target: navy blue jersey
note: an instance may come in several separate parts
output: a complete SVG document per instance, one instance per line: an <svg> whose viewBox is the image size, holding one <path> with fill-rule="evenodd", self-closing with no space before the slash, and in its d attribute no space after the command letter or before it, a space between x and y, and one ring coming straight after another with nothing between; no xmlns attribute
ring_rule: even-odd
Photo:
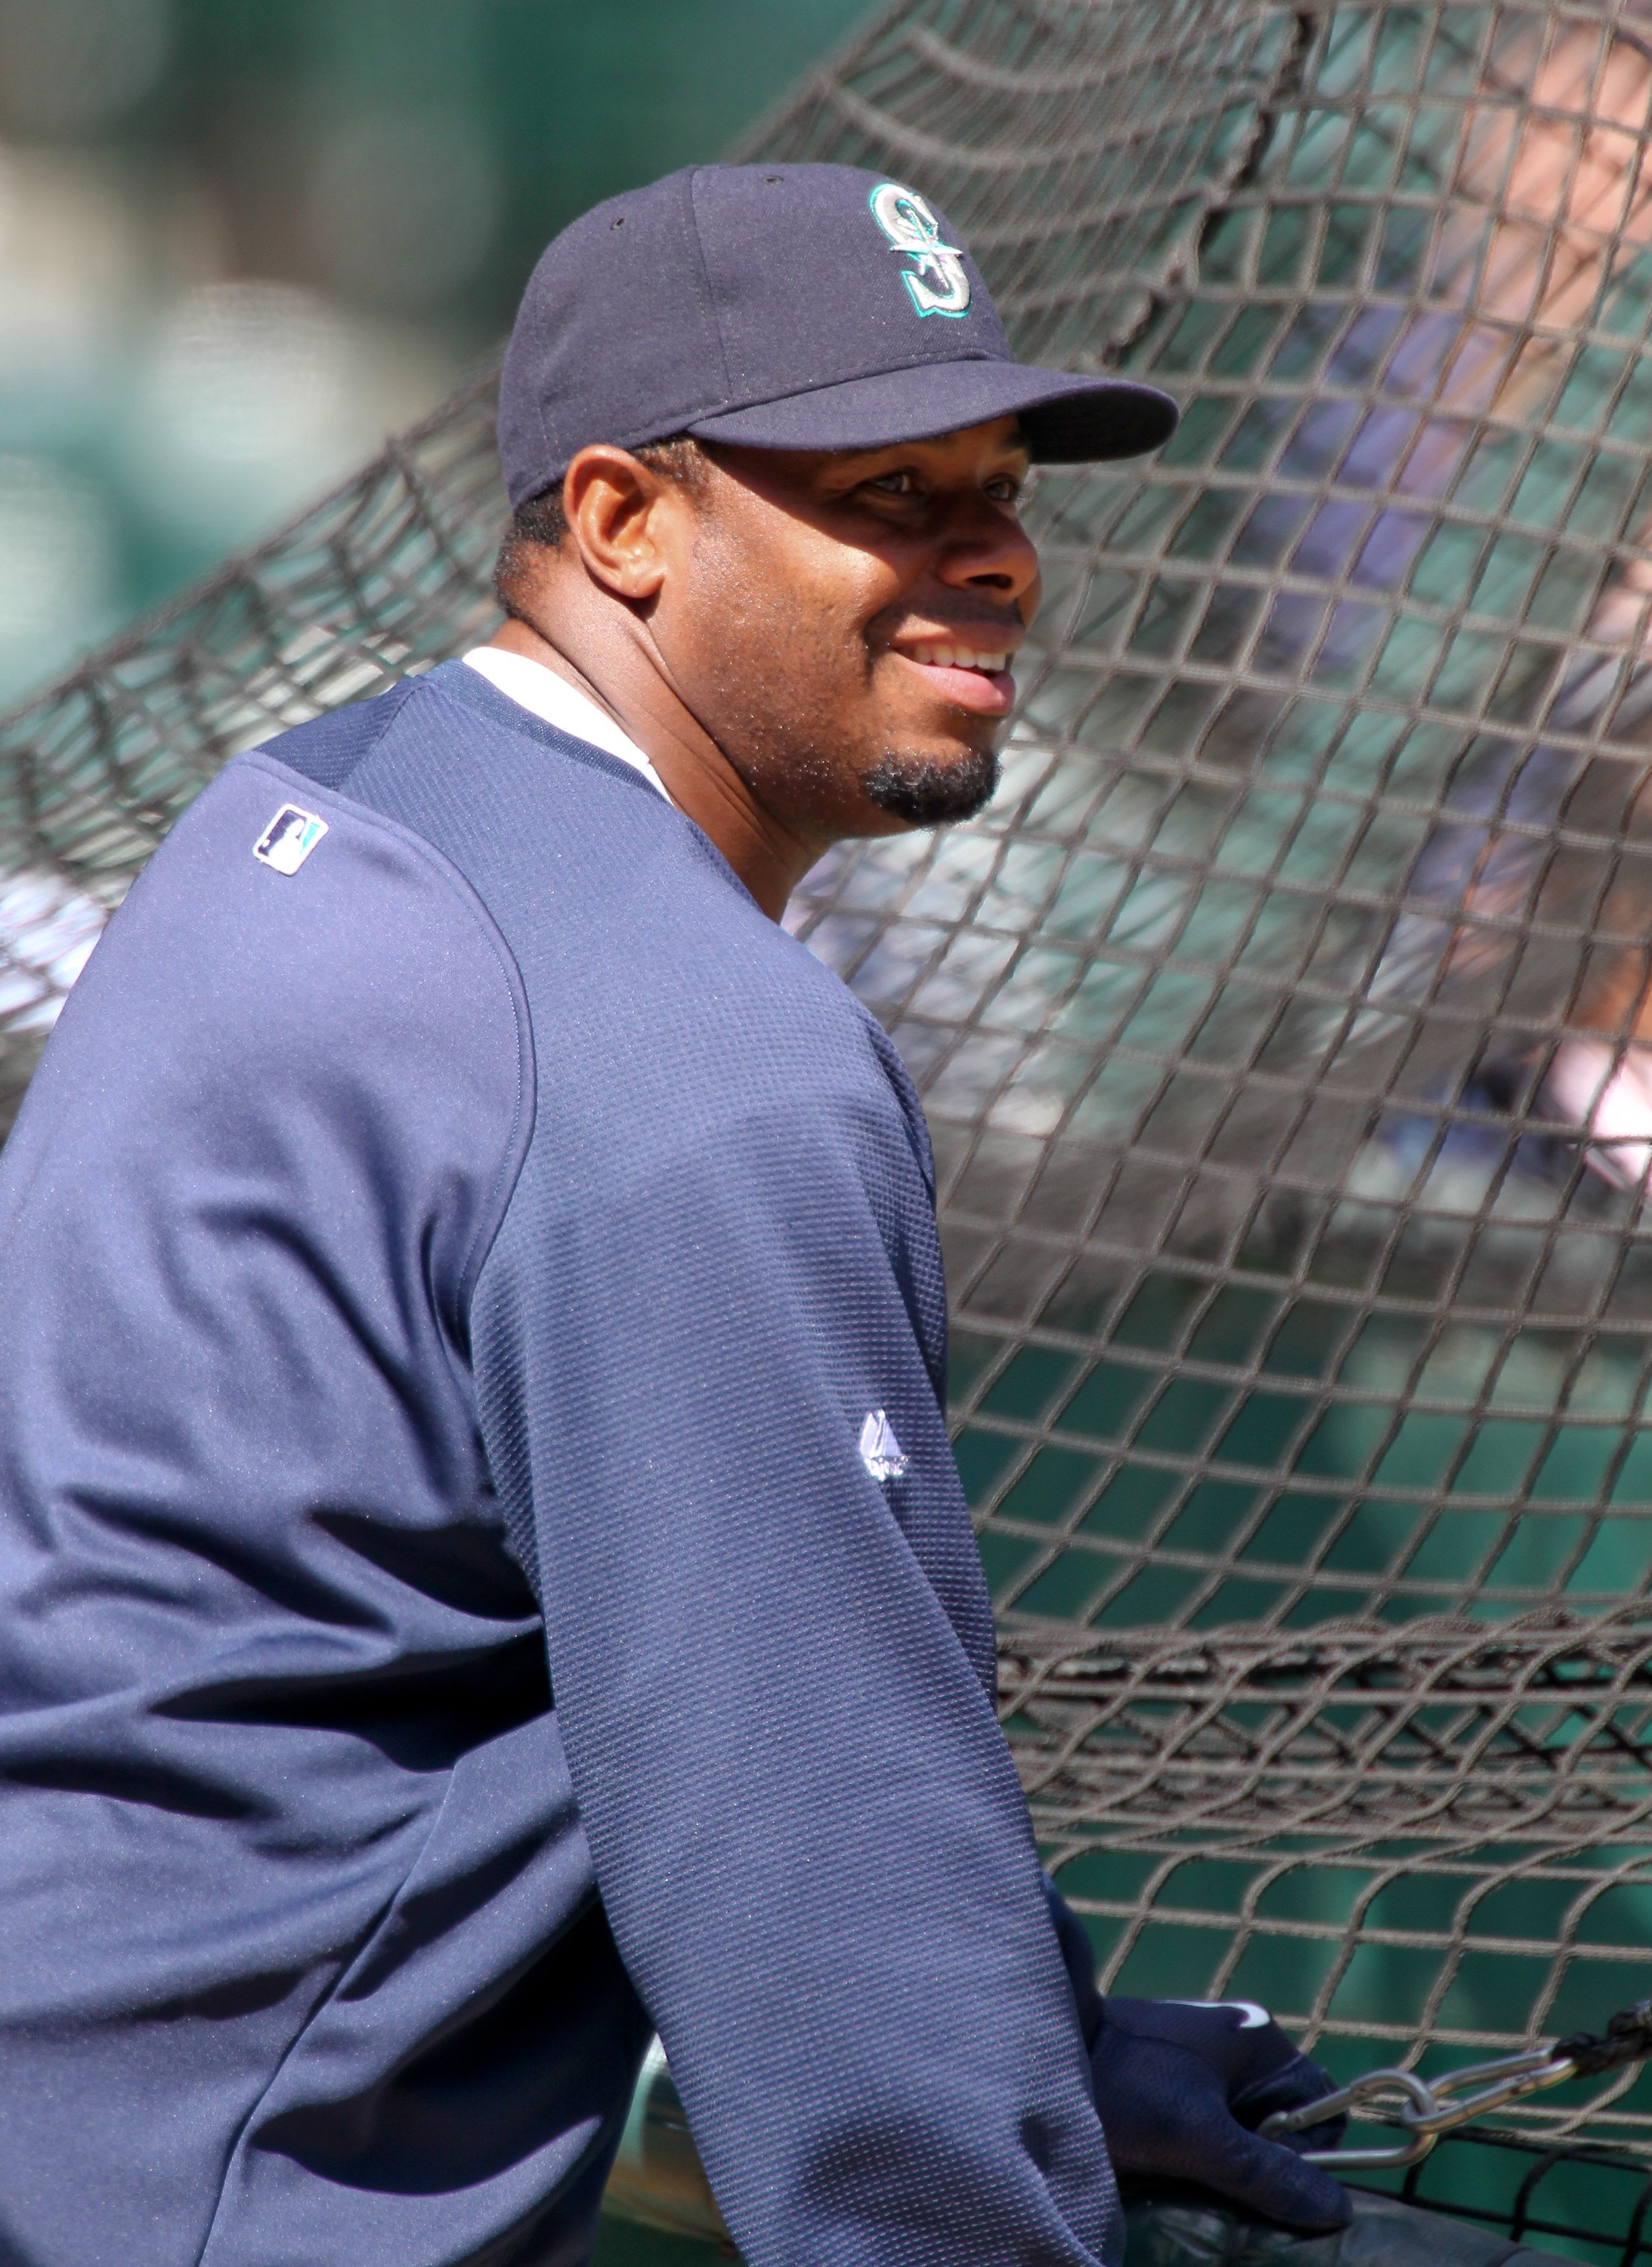
<svg viewBox="0 0 1652 2267"><path fill-rule="evenodd" d="M721 2204L753 2267L1077 2267L1115 2253L1120 2225L1073 1992L1051 1925L1025 1808L993 1713L990 1611L943 1421L945 1310L921 1111L885 1034L834 977L762 915L700 831L621 761L565 737L458 664L235 759L173 831L114 921L68 1003L0 1166L0 2257L16 2267L537 2267L580 2259L648 2028L659 2029Z"/></svg>

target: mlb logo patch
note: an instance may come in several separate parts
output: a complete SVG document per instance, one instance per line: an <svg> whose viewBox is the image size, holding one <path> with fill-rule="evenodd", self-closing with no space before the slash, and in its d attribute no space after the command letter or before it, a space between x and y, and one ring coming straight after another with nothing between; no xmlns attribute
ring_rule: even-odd
<svg viewBox="0 0 1652 2267"><path fill-rule="evenodd" d="M327 823L316 814L288 803L280 809L253 847L253 856L284 876L294 875L328 830Z"/></svg>

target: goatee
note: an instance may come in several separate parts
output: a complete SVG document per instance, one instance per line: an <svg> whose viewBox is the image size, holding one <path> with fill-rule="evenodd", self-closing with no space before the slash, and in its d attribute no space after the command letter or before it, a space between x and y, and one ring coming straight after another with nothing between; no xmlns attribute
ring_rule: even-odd
<svg viewBox="0 0 1652 2267"><path fill-rule="evenodd" d="M941 763L929 759L885 754L865 777L864 785L868 796L877 807L921 829L968 819L983 808L995 791L1000 777L999 758L992 750L973 752L958 762Z"/></svg>

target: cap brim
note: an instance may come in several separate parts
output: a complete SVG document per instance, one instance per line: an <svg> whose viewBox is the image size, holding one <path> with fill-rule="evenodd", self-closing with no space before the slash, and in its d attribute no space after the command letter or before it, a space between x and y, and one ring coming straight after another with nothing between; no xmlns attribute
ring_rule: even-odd
<svg viewBox="0 0 1652 2267"><path fill-rule="evenodd" d="M928 437L1018 414L1035 462L1100 462L1134 456L1160 446L1175 429L1179 412L1169 396L1150 386L1125 379L1084 377L982 358L921 364L859 378L696 421L686 430L698 438L775 449L860 450Z"/></svg>

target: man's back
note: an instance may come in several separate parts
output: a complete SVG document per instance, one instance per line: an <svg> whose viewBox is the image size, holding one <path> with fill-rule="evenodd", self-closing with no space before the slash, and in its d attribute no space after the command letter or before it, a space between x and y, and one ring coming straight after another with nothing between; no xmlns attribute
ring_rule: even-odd
<svg viewBox="0 0 1652 2267"><path fill-rule="evenodd" d="M1002 1866L1034 1862L990 1722L990 1623L941 1421L943 1315L921 1120L882 1035L832 978L760 915L698 831L617 759L567 741L455 666L232 763L153 862L77 989L0 1168L0 1868L8 1917L0 2249L19 2260L438 2262L579 2249L649 2021L617 1955L596 1885L694 2102L707 2148L772 2108L799 2030L873 1992L819 2082L852 2133L879 2058L930 2055L961 2139L1017 2061L1013 2039L886 2037L937 1920L933 1869L987 1961L1030 1966L1033 2024L1071 2027L1058 1959L1005 1917ZM875 1478L856 1444L876 1411L896 1436L900 1471ZM775 2210L816 2179L768 2136ZM1083 2072L1032 2079L1053 2113Z"/></svg>

